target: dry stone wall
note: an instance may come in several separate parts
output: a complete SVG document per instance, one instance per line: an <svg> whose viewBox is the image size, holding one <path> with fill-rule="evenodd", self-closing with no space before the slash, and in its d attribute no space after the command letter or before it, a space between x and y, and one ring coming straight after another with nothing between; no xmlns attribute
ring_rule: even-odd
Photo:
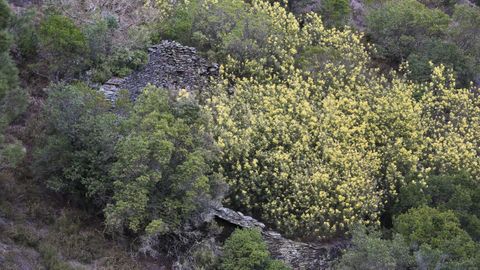
<svg viewBox="0 0 480 270"><path fill-rule="evenodd" d="M149 84L172 91L177 91L184 88L188 91L202 91L208 84L210 78L218 75L218 65L214 63L210 63L203 58L199 56L195 48L185 46L173 41L163 41L162 43L153 46L148 49L149 53L149 61L145 66L124 78L112 78L103 85L100 89L106 96L110 100L114 100L117 94L120 89L127 89L134 99L140 94L142 89Z"/></svg>

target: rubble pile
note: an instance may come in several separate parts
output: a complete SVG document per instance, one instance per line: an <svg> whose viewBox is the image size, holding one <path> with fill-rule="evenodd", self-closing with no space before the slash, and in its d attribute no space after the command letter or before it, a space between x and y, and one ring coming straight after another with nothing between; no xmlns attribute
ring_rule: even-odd
<svg viewBox="0 0 480 270"><path fill-rule="evenodd" d="M163 41L162 43L153 46L149 48L149 61L145 66L124 78L112 78L103 85L100 89L106 96L110 100L114 100L119 90L123 89L127 89L134 100L138 96L143 88L149 84L172 91L177 91L184 88L188 91L200 91L208 85L210 77L218 76L219 68L217 64L211 63L198 55L195 48L184 46L174 41Z"/></svg>

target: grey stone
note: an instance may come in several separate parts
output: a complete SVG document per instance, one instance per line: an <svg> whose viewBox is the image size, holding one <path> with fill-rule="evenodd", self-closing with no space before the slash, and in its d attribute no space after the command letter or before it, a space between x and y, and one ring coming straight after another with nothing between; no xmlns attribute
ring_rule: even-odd
<svg viewBox="0 0 480 270"><path fill-rule="evenodd" d="M185 89L190 92L201 91L208 86L210 78L218 75L219 67L216 63L210 63L206 60L198 56L195 48L184 46L174 41L162 41L161 43L148 48L149 60L145 66L124 78L112 78L100 87L100 91L104 92L106 98L113 101L116 97L119 90L124 89L128 89L133 100L142 92L140 91L149 84L175 92L181 89Z"/></svg>
<svg viewBox="0 0 480 270"><path fill-rule="evenodd" d="M274 258L282 261L294 269L317 270L330 268L332 262L340 255L341 251L349 246L349 241L343 240L336 241L329 243L315 242L307 243L286 239L280 233L270 230L262 223L251 217L246 216L239 212L224 207L220 207L212 210L212 215L217 218L239 227L244 228L257 228L261 230L264 239L268 246L269 250Z"/></svg>

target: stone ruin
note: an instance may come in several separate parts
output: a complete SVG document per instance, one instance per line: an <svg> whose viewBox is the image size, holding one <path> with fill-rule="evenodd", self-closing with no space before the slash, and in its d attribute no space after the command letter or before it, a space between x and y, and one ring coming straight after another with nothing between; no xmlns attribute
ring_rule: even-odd
<svg viewBox="0 0 480 270"><path fill-rule="evenodd" d="M162 43L153 46L148 49L149 60L145 66L124 78L112 78L99 88L105 94L108 99L113 101L117 97L117 92L121 89L128 89L133 100L138 96L143 88L149 84L172 91L176 91L183 89L190 91L202 91L208 84L211 77L218 76L219 69L218 65L214 63L210 63L203 58L198 56L196 49L191 47L185 46L173 41L163 41Z"/></svg>
<svg viewBox="0 0 480 270"><path fill-rule="evenodd" d="M162 43L149 48L149 61L144 67L123 78L112 78L99 88L105 94L106 98L112 101L116 98L119 89L127 89L134 100L142 89L150 83L158 87L174 91L184 89L191 91L201 90L208 86L210 79L218 76L219 69L218 65L210 63L203 58L199 57L195 48L184 46L174 41L163 41ZM341 250L348 246L348 241L343 241L332 243L307 243L294 241L284 238L277 232L270 230L262 223L253 218L236 211L221 206L210 209L207 214L206 223L216 220L232 228L256 228L261 230L263 236L273 257L283 261L294 269L311 270L329 269L332 261L339 256ZM173 269L186 269L180 267Z"/></svg>

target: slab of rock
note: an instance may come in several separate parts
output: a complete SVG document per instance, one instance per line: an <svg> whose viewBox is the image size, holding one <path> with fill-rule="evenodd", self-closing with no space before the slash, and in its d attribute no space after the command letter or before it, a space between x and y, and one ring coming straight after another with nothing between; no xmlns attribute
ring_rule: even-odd
<svg viewBox="0 0 480 270"><path fill-rule="evenodd" d="M251 217L243 215L242 213L224 207L220 207L212 210L212 215L217 218L239 227L244 228L257 228L261 230L264 239L273 258L281 260L294 269L313 270L329 269L333 261L338 258L342 250L349 246L349 241L339 241L332 243L323 243L317 242L311 243L307 243L290 240L285 238L279 233L274 231L268 230L264 224Z"/></svg>

